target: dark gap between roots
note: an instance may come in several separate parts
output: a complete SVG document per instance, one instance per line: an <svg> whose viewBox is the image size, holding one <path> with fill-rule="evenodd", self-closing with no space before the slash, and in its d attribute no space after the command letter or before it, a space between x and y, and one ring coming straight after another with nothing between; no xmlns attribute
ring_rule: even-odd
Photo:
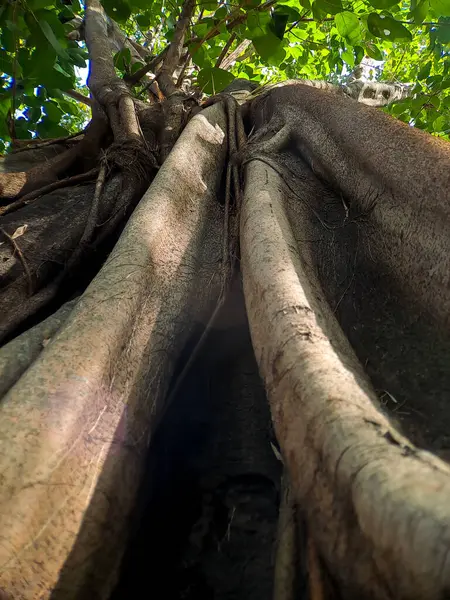
<svg viewBox="0 0 450 600"><path fill-rule="evenodd" d="M278 516L281 467L271 448L272 431L268 404L254 357L247 324L229 324L229 315L217 322L191 370L154 436L148 455L145 473L132 519L134 523L118 583L111 600L149 597L170 600L271 600L273 591L274 547ZM227 302L222 312L225 316L236 297ZM239 302L243 302L242 291L238 289Z"/></svg>

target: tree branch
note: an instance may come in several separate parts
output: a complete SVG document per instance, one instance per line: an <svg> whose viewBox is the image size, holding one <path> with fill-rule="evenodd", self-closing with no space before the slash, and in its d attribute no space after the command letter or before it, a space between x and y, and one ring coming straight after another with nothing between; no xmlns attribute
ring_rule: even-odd
<svg viewBox="0 0 450 600"><path fill-rule="evenodd" d="M92 99L83 95L80 93L74 90L64 90L63 93L64 94L80 102L85 104L90 107L92 107L93 103Z"/></svg>
<svg viewBox="0 0 450 600"><path fill-rule="evenodd" d="M183 49L186 32L195 7L195 0L185 0L180 17L176 25L173 39L168 48L168 50L161 69L157 77L158 82L163 93L167 97L175 92L177 88L172 78L175 70L178 65Z"/></svg>
<svg viewBox="0 0 450 600"><path fill-rule="evenodd" d="M194 54L203 43L220 34L220 27L225 24L231 17L232 19L226 26L228 31L231 31L232 29L246 20L249 13L241 14L233 19L235 13L231 13L223 19L202 38L197 37L189 39L184 45L187 45L195 43L197 45L192 49L191 54ZM272 7L276 2L276 0L267 0L266 2L256 7L254 10L259 12L264 11Z"/></svg>
<svg viewBox="0 0 450 600"><path fill-rule="evenodd" d="M148 73L155 70L162 61L168 51L168 46L162 52L150 60L148 63L131 75L124 76L124 80L130 85L135 85Z"/></svg>
<svg viewBox="0 0 450 600"><path fill-rule="evenodd" d="M231 46L234 42L236 38L236 34L232 33L222 50L216 62L215 66L216 68L220 68L220 66L226 55Z"/></svg>
<svg viewBox="0 0 450 600"><path fill-rule="evenodd" d="M222 61L222 67L225 71L235 62L236 62L243 52L245 52L251 44L251 40L245 40L240 43L234 51L227 57Z"/></svg>
<svg viewBox="0 0 450 600"><path fill-rule="evenodd" d="M109 117L110 123L113 130L115 141L119 142L125 139L141 139L140 127L134 109L133 100L129 89L125 82L116 75L112 57L110 42L108 36L108 24L106 16L99 0L85 0L85 36L90 58L88 86L98 103L104 107Z"/></svg>

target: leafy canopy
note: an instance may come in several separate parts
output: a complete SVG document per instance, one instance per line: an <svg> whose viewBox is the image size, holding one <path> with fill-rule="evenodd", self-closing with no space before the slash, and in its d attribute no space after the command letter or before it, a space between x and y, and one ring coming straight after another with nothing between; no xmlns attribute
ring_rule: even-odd
<svg viewBox="0 0 450 600"><path fill-rule="evenodd" d="M288 78L320 79L342 84L352 73L360 72L367 80L412 83L412 96L384 109L404 121L433 133L448 137L450 130L450 0L198 0L186 42L186 76L206 93L218 93L237 76L262 84ZM0 151L4 151L11 139L52 138L67 135L80 129L89 117L89 107L73 97L72 91L88 96L85 83L88 54L84 42L73 40L74 19L83 17L83 6L79 0L3 0L0 11ZM112 47L118 72L128 76L146 64L146 60L163 50L171 41L182 4L182 0L102 0L108 16L117 23L124 35L145 49L137 59L128 45L118 51ZM135 85L136 95L142 96L145 78Z"/></svg>

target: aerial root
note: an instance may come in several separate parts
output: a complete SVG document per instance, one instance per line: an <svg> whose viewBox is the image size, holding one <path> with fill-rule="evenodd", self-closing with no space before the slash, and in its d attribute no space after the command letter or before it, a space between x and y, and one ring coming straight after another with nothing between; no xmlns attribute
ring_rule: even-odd
<svg viewBox="0 0 450 600"><path fill-rule="evenodd" d="M278 523L274 577L274 585L273 600L294 600L295 596L295 580L298 550L295 511L295 507L289 482L288 472L284 468L280 496L280 503Z"/></svg>
<svg viewBox="0 0 450 600"><path fill-rule="evenodd" d="M17 254L21 262L28 280L28 293L30 297L33 292L32 276L27 262L23 253L19 246L13 237L8 234L3 228L0 228L0 231L8 242L13 248L13 255Z"/></svg>
<svg viewBox="0 0 450 600"><path fill-rule="evenodd" d="M53 182L44 186L25 195L19 199L3 207L0 207L0 216L7 214L19 209L40 197L57 189L75 185L86 182L94 178L97 175L99 168L94 168L86 172L79 174Z"/></svg>

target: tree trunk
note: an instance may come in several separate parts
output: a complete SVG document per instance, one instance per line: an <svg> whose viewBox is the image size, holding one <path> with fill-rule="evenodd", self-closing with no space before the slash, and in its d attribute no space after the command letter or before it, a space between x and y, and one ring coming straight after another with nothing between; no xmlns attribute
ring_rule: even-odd
<svg viewBox="0 0 450 600"><path fill-rule="evenodd" d="M245 129L251 133L245 146L238 106L229 98L193 116L144 194L111 252L123 222L139 200L139 189L120 167L108 172L100 163L98 182L81 182L43 195L1 217L2 327L7 344L0 348L2 485L0 489L0 585L12 598L65 600L110 597L119 600L146 584L169 599L208 597L269 600L274 594L306 598L443 598L450 588L448 567L450 469L427 449L444 457L450 416L446 400L450 388L448 323L449 305L449 146L331 90L293 84L274 88L242 105ZM157 107L135 113L147 144L161 138L163 112ZM230 272L236 261L236 215L240 212L240 269ZM89 229L89 242L74 262L74 249ZM266 393L280 451L268 420ZM245 192L241 211L239 182ZM110 104L112 120L119 103Z"/></svg>

